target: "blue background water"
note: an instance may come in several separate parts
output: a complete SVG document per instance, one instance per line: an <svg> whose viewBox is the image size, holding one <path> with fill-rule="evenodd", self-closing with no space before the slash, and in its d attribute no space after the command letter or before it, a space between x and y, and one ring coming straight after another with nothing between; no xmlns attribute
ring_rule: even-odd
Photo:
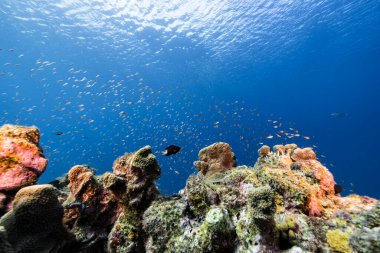
<svg viewBox="0 0 380 253"><path fill-rule="evenodd" d="M163 175L159 182L161 190L166 193L176 192L183 187L189 174L196 172L192 164L201 148L217 141L227 141L232 147L240 164L253 165L257 157L256 150L264 143L270 145L295 142L300 146L314 146L319 158L333 173L338 183L345 185L345 190L380 198L378 183L380 172L379 159L380 127L380 2L375 0L309 1L146 1L88 0L24 1L2 0L0 6L0 123L8 123L38 126L43 134L41 142L50 165L39 181L47 182L62 174L76 164L88 164L98 169L98 174L111 170L113 160L124 153L134 151L147 144L152 146L163 169ZM164 157L159 153L170 143L184 147L176 156ZM283 133L279 139L276 135L282 129L290 139ZM64 132L60 137L55 132Z"/></svg>

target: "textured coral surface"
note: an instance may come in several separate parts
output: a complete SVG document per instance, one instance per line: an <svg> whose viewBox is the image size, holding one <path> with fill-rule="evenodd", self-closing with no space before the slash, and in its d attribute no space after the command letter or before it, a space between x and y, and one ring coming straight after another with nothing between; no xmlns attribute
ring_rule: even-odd
<svg viewBox="0 0 380 253"><path fill-rule="evenodd" d="M25 186L31 185L35 183L40 175L44 172L47 164L47 159L44 158L42 151L39 145L39 140L40 136L39 131L36 127L29 127L9 125L5 125L0 128L0 214L4 211L8 209L8 204L13 197L16 191Z"/></svg>
<svg viewBox="0 0 380 253"><path fill-rule="evenodd" d="M22 189L16 194L13 205L13 209L0 219L0 227L4 231L3 234L6 239L6 245L11 246L12 250L4 252L56 252L64 249L66 243L72 238L62 223L63 213L63 208L59 202L58 197L59 191L50 185L34 185ZM0 245L0 253L2 247Z"/></svg>
<svg viewBox="0 0 380 253"><path fill-rule="evenodd" d="M0 128L0 191L4 191L17 190L24 186L34 184L38 177L45 169L47 164L47 160L43 156L39 146L39 132L37 128L33 127L28 127L5 125Z"/></svg>
<svg viewBox="0 0 380 253"><path fill-rule="evenodd" d="M53 182L56 187L46 185L25 187L16 194L12 209L0 219L0 252L158 252L181 252L185 253L224 252L380 252L380 204L378 200L365 196L351 195L343 197L335 191L335 180L329 170L318 161L315 152L310 148L299 148L296 144L264 146L258 150L259 158L253 166L237 166L232 148L226 143L218 142L199 151L199 159L195 164L200 173L189 177L183 190L172 196L160 195L155 183L161 174L161 169L149 146L144 147L134 153L125 154L114 161L113 171L97 176L92 168L86 165L73 166L67 175ZM21 134L21 130L5 138L19 138L38 143L36 135ZM0 193L0 207L8 204L6 195Z"/></svg>

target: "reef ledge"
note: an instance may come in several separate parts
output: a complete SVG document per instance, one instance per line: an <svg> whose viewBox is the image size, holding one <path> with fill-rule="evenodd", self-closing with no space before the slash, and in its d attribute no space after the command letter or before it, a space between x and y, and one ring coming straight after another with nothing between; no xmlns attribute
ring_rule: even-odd
<svg viewBox="0 0 380 253"><path fill-rule="evenodd" d="M127 153L114 160L113 171L97 176L89 165L77 165L71 168L67 174L49 184L35 185L39 175L46 169L47 161L39 144L39 130L35 127L4 125L0 131L0 253L43 252L80 252L84 253L109 252L175 252L192 253L221 252L342 252L380 252L380 204L377 199L353 194L341 197L331 172L317 160L315 152L310 148L299 148L296 144L264 146L258 150L259 157L253 166L238 166L232 148L226 143L215 143L201 150L198 159L194 164L199 172L189 177L184 188L178 194L167 196L160 194L155 182L161 175L161 168L149 145L133 153Z"/></svg>

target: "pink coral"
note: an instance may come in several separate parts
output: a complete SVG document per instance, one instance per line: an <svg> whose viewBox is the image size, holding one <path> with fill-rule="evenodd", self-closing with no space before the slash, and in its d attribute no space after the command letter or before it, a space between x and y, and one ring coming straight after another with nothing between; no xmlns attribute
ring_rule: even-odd
<svg viewBox="0 0 380 253"><path fill-rule="evenodd" d="M0 128L0 191L15 191L25 186L34 184L47 167L47 160L43 155L38 143L39 139L39 130L35 127L26 127L9 125L5 125Z"/></svg>
<svg viewBox="0 0 380 253"><path fill-rule="evenodd" d="M310 217L311 216L320 216L322 212L323 208L321 205L320 200L315 196L311 196L309 200L308 207Z"/></svg>
<svg viewBox="0 0 380 253"><path fill-rule="evenodd" d="M19 162L21 164L25 167L29 168L33 168L41 174L44 170L47 164L47 159L41 156L39 148L35 144L31 143L24 139L16 139L9 137L0 138L1 143L0 150L0 157L15 157Z"/></svg>

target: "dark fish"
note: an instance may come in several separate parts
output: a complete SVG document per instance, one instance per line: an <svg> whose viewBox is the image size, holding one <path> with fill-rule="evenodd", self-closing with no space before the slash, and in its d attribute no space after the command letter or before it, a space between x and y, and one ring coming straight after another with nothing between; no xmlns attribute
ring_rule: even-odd
<svg viewBox="0 0 380 253"><path fill-rule="evenodd" d="M86 207L85 203L81 202L74 202L70 204L65 207L67 209L72 209L77 208L80 214L82 215L84 212L86 208Z"/></svg>
<svg viewBox="0 0 380 253"><path fill-rule="evenodd" d="M180 151L181 147L173 145L168 146L163 152L162 155L167 156L168 156L178 153Z"/></svg>
<svg viewBox="0 0 380 253"><path fill-rule="evenodd" d="M62 132L58 131L60 132L55 132L55 135L59 136L64 135L64 132Z"/></svg>
<svg viewBox="0 0 380 253"><path fill-rule="evenodd" d="M339 185L340 184L335 184L334 187L335 194L339 194L344 190L343 186Z"/></svg>

